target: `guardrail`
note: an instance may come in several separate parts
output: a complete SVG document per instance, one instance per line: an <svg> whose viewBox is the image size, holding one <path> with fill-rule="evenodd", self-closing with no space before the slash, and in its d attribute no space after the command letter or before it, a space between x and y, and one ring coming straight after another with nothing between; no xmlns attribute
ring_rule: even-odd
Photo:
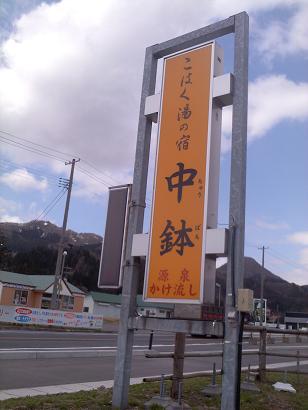
<svg viewBox="0 0 308 410"><path fill-rule="evenodd" d="M275 372L282 371L266 367L266 356L292 358L296 359L296 371L289 370L289 373L294 373L298 375L303 374L308 374L308 371L300 371L299 368L301 359L308 359L308 354L300 354L299 350L294 354L279 352L269 352L267 349L267 334L273 334L292 335L297 337L301 336L308 337L308 332L298 330L282 329L268 328L260 326L245 326L244 331L250 331L251 333L259 333L260 335L258 350L242 352L242 355L255 355L259 356L259 364L257 370L259 374L259 380L264 382L266 371ZM184 358L199 357L223 357L223 351L220 352L216 351L214 352L186 352L183 356ZM176 358L173 352L147 352L144 357L151 358ZM204 372L189 373L183 374L183 378L188 378L202 376L211 374L211 371L202 371ZM159 378L148 377L143 379L146 382L159 380ZM172 380L172 375L169 375L164 377Z"/></svg>
<svg viewBox="0 0 308 410"><path fill-rule="evenodd" d="M259 332L260 336L259 343L259 349L258 353L259 357L259 377L260 381L264 381L266 377L266 371L270 370L266 368L266 356L296 358L296 371L289 371L289 373L294 373L299 374L300 359L308 358L307 355L301 355L297 349L296 355L292 354L284 353L283 352L279 353L271 352L267 351L267 334L282 334L283 336L288 335L292 335L297 337L303 336L308 338L308 332L300 330L282 329L268 328L261 326L245 326L245 331L255 332ZM308 372L303 372L302 370L301 374L308 374Z"/></svg>
<svg viewBox="0 0 308 410"><path fill-rule="evenodd" d="M308 331L299 330L289 329L271 328L263 326L259 326L247 325L244 327L244 331L258 332L262 331L266 331L266 333L281 334L298 335L302 335L308 337Z"/></svg>

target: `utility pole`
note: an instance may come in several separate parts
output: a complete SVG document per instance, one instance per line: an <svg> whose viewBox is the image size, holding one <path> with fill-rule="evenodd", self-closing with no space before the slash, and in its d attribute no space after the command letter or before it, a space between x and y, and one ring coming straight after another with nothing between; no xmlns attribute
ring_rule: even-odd
<svg viewBox="0 0 308 410"><path fill-rule="evenodd" d="M60 284L63 278L64 269L65 263L65 259L66 257L68 252L65 250L64 249L63 254L61 267L60 280L59 278L59 282ZM60 308L59 300L60 298L60 286L58 286L57 301L57 307Z"/></svg>
<svg viewBox="0 0 308 410"><path fill-rule="evenodd" d="M60 239L58 247L58 251L56 267L55 274L51 304L52 309L58 309L58 293L60 282L61 267L62 263L64 243L64 238L66 230L67 224L68 214L70 202L74 171L75 163L80 161L80 159L72 159L74 160L65 163L65 165L71 165L71 169L70 176L67 188L68 189L67 194L65 209L62 228Z"/></svg>
<svg viewBox="0 0 308 410"><path fill-rule="evenodd" d="M261 281L260 300L260 326L263 326L263 313L264 295L264 264L265 250L269 248L269 247L262 246L257 249L262 250L262 262ZM264 313L266 318L266 310Z"/></svg>
<svg viewBox="0 0 308 410"><path fill-rule="evenodd" d="M216 284L215 284L218 289L218 307L222 306L221 305L221 286L220 284L216 282Z"/></svg>

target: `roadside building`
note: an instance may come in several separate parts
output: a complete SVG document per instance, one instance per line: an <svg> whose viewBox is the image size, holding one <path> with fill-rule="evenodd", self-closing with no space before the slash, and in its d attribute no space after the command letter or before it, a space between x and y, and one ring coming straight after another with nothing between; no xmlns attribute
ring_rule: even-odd
<svg viewBox="0 0 308 410"><path fill-rule="evenodd" d="M119 295L101 292L91 292L86 295L84 303L84 312L88 312L92 314L98 315L102 315L105 319L103 320L118 321L120 317L121 299L121 295ZM173 316L174 308L174 304L158 303L154 303L144 302L141 295L137 295L137 310L138 314L145 316L168 318Z"/></svg>
<svg viewBox="0 0 308 410"><path fill-rule="evenodd" d="M285 315L285 324L287 329L303 329L308 330L308 313L300 312L286 312Z"/></svg>
<svg viewBox="0 0 308 410"><path fill-rule="evenodd" d="M0 305L11 306L31 307L34 308L50 309L53 289L54 275L28 275L5 271L0 271ZM70 283L66 279L62 279L60 284L59 299L59 309L74 312L83 312L85 294L81 290Z"/></svg>

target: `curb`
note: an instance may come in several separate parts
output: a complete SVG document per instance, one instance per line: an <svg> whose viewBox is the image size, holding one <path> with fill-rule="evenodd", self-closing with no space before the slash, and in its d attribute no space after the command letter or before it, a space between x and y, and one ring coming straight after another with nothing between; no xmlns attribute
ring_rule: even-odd
<svg viewBox="0 0 308 410"><path fill-rule="evenodd" d="M42 395L56 394L67 393L73 393L81 391L89 391L103 387L108 389L113 387L113 380L104 380L106 381L90 382L79 383L60 385L42 386L31 388L22 388L14 389L0 390L0 401L16 398L25 397L30 397ZM138 384L142 383L142 378L130 378L130 385Z"/></svg>
<svg viewBox="0 0 308 410"><path fill-rule="evenodd" d="M100 334L101 333L108 333L115 334L119 333L117 329L111 330L105 330L104 328L100 329L86 329L82 328L64 327L60 327L35 325L18 325L20 324L5 325L1 324L0 327L0 331L3 330L16 330L39 331L49 331L57 333L57 332L74 333L74 332L79 333L96 333Z"/></svg>
<svg viewBox="0 0 308 410"><path fill-rule="evenodd" d="M73 351L69 351L30 351L0 352L0 360L21 360L32 359L36 360L41 359L67 358L87 358L110 357L115 356L117 351L115 350L109 350ZM134 356L141 356L145 354L146 350L136 350L132 352Z"/></svg>

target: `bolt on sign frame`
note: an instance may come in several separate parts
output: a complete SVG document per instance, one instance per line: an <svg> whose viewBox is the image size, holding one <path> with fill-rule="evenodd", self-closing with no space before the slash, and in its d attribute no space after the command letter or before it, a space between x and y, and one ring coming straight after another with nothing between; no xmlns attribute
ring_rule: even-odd
<svg viewBox="0 0 308 410"><path fill-rule="evenodd" d="M144 115L145 103L146 98L155 93L155 84L158 59L198 45L206 43L228 34L234 33L234 79L232 125L231 167L230 188L229 223L232 235L228 252L225 319L225 331L221 409L226 410L239 409L239 379L241 364L241 313L236 310L235 302L237 289L243 287L243 265L245 218L246 172L247 122L249 17L245 11L219 22L159 44L154 45L146 49L137 139L133 185L129 216L122 295L121 316L119 327L117 355L116 360L112 404L114 408L126 409L128 402L128 392L131 370L134 330L130 319L135 316L137 292L140 266L139 259L131 256L133 234L142 233L149 159L152 120Z"/></svg>
<svg viewBox="0 0 308 410"><path fill-rule="evenodd" d="M144 286L144 300L148 301L192 304L205 302L204 296L205 279L204 275L213 277L215 283L215 263L205 271L206 237L207 228L216 228L217 222L221 121L221 108L212 109L213 81L214 76L223 75L222 63L223 59L222 50L214 41L165 58L159 120L159 135L156 162L155 182L154 186L150 237ZM212 288L208 293L214 293Z"/></svg>

